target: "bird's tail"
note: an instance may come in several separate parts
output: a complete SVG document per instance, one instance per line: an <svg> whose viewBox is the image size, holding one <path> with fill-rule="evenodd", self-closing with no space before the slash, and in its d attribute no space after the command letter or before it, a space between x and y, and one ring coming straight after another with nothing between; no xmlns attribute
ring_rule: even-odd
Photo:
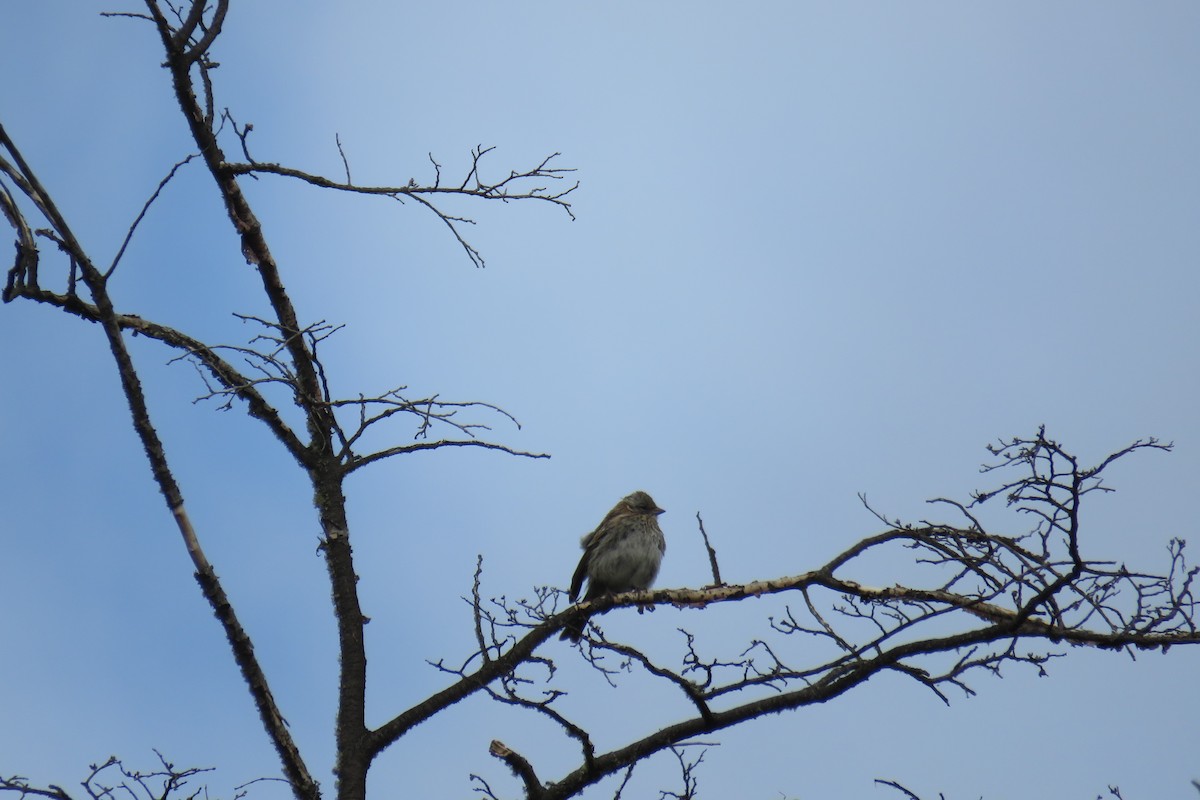
<svg viewBox="0 0 1200 800"><path fill-rule="evenodd" d="M583 629L587 619L576 622L567 624L560 635L560 640L568 640L574 643L579 642L583 636Z"/></svg>

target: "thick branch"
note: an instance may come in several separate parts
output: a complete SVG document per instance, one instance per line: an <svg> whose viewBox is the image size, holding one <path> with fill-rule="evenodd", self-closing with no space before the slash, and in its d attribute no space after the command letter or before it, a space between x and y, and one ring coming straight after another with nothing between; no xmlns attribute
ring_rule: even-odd
<svg viewBox="0 0 1200 800"><path fill-rule="evenodd" d="M240 238L243 256L256 269L278 325L280 338L291 360L295 401L306 415L309 438L307 465L314 488L315 500L322 523L326 560L330 575L339 640L340 669L337 729L339 794L347 798L365 798L365 764L361 742L365 716L366 658L362 632L363 619L358 599L340 482L341 469L334 451L335 426L325 398L317 364L260 223L245 196L218 143L211 113L200 106L192 83L191 68L198 62L201 76L207 78L207 66L201 57L212 41L228 1L220 0L208 34L189 50L186 44L192 33L186 24L174 32L155 0L145 0L159 30L177 101L193 138L222 197L231 222Z"/></svg>
<svg viewBox="0 0 1200 800"><path fill-rule="evenodd" d="M283 284L278 266L266 241L261 224L252 210L233 173L225 168L225 158L209 119L197 100L190 74L191 69L202 49L199 44L191 50L185 48L194 27L194 17L203 11L203 3L197 0L187 21L178 31L173 31L155 0L146 0L149 11L154 18L164 47L177 101L188 125L191 134L221 194L231 221L241 240L243 256L258 270L265 293L286 336L286 344L296 372L296 401L307 413L311 448L327 453L331 446L331 430L321 404L321 388L311 352L301 330L295 309ZM213 24L201 42L205 49L209 46L228 5L228 0L219 0Z"/></svg>
<svg viewBox="0 0 1200 800"><path fill-rule="evenodd" d="M140 380L123 335L123 330L138 325L137 318L118 315L107 292L107 281L79 242L32 170L0 127L0 145L12 155L15 167L5 167L20 171L18 185L50 223L54 240L70 258L93 301L90 305L78 299L73 292L66 296L57 296L26 284L23 292L99 323L109 344L135 431L141 442L155 480L174 519L196 571L215 591L205 591L231 642L247 638L223 594L192 526L186 510L182 493L170 469L163 444L152 422ZM279 753L288 777L299 798L317 797L316 783L310 776L268 691L261 670L247 641L237 660L256 700L261 718ZM157 13L157 5L151 0L150 7Z"/></svg>

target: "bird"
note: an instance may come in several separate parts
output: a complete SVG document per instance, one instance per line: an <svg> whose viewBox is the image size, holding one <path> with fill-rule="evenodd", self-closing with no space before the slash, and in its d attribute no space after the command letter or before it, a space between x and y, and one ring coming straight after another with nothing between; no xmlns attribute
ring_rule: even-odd
<svg viewBox="0 0 1200 800"><path fill-rule="evenodd" d="M569 596L572 603L579 599L585 577L588 582L587 592L582 598L584 602L609 594L650 588L657 576L666 547L665 539L658 522L658 516L664 512L645 491L635 491L622 499L610 510L596 529L582 537L581 546L584 551L571 580ZM565 626L560 638L577 643L582 637L584 620Z"/></svg>

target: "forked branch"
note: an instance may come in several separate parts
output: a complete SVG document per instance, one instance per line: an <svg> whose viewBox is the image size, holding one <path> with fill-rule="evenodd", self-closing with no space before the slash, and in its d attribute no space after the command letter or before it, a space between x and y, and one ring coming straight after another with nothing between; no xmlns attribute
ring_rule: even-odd
<svg viewBox="0 0 1200 800"><path fill-rule="evenodd" d="M90 800L195 800L203 795L207 797L207 786L190 787L190 782L195 776L211 772L212 768L178 768L155 749L159 767L146 771L134 770L127 767L123 761L113 756L102 763L89 765L89 774L80 784ZM43 797L52 800L77 800L70 793L56 785L41 787L31 785L26 778L20 776L0 777L0 794L16 795L17 800L29 797Z"/></svg>
<svg viewBox="0 0 1200 800"><path fill-rule="evenodd" d="M238 134L248 161L221 164L221 168L230 175L252 175L269 174L292 178L315 187L360 194L384 196L402 203L410 199L430 210L447 226L471 261L478 267L486 266L482 254L462 235L461 226L476 224L470 218L449 213L436 204L432 198L442 196L457 196L506 202L526 200L548 202L561 208L574 220L571 204L566 198L580 185L577 181L566 187L552 190L549 182L564 180L574 169L554 166L553 161L561 155L554 152L532 168L516 171L492 181L484 181L481 174L483 160L495 148L478 146L471 150L471 162L464 178L457 184L443 185L440 164L429 155L436 174L431 184L418 184L414 178L402 185L360 185L349 181L349 165L339 139L338 148L347 177L344 182L278 164L251 160L246 145L247 128L243 128Z"/></svg>

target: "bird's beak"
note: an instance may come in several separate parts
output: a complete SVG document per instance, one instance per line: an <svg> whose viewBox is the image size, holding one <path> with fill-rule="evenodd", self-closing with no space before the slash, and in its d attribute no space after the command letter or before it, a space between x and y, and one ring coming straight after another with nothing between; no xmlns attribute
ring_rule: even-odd
<svg viewBox="0 0 1200 800"><path fill-rule="evenodd" d="M665 513L665 509L664 509L656 507L655 508L653 512L656 516Z"/></svg>

